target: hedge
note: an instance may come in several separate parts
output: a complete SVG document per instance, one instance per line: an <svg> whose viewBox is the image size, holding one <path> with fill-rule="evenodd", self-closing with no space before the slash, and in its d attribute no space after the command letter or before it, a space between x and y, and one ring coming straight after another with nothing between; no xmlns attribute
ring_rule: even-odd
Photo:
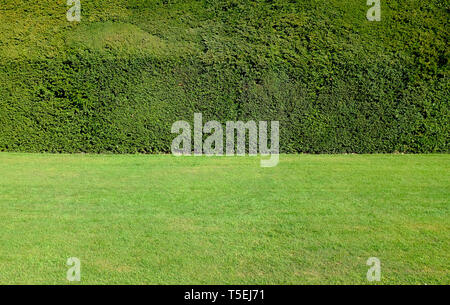
<svg viewBox="0 0 450 305"><path fill-rule="evenodd" d="M174 136L170 133L171 125L178 120L192 121L194 112L202 112L205 120L280 121L280 149L286 153L381 153L402 152L415 153L448 152L449 128L448 1L382 1L382 22L367 22L365 0L337 1L137 1L82 1L82 19L79 24L65 21L66 1L40 1L24 1L17 5L0 0L0 10L3 17L0 28L0 151L43 152L140 153L168 153Z"/></svg>

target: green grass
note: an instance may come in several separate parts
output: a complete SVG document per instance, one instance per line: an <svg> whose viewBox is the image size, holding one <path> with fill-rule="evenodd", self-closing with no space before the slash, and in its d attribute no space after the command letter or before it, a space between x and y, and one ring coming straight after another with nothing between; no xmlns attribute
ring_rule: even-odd
<svg viewBox="0 0 450 305"><path fill-rule="evenodd" d="M0 153L0 284L66 284L67 257L79 257L82 264L82 284L366 284L367 261L368 257L378 257L382 264L382 284L449 284L450 239L449 202L450 182L449 155L282 155L278 166L274 168L259 168L259 157L177 157L162 155L59 155Z"/></svg>

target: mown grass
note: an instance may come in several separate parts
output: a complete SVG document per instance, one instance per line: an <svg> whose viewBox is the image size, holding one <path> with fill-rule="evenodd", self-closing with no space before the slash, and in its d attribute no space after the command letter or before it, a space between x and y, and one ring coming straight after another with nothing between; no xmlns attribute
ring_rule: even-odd
<svg viewBox="0 0 450 305"><path fill-rule="evenodd" d="M67 257L79 257L82 264L82 284L366 284L367 258L378 257L382 264L382 284L449 284L450 239L449 202L449 155L282 155L279 166L272 168L260 168L258 157L177 157L162 155L59 155L0 153L0 284L66 284Z"/></svg>

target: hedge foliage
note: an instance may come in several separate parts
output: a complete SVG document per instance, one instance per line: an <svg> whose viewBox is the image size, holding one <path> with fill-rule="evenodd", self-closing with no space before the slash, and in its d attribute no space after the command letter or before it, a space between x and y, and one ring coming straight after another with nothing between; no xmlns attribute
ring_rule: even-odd
<svg viewBox="0 0 450 305"><path fill-rule="evenodd" d="M170 0L94 1L82 0L82 21L69 24L65 16L67 8L65 0L16 1L0 0L0 151L150 153L169 152L172 138L170 126L177 120L193 121L193 112L202 112L205 120L276 120L280 121L280 150L288 153L307 152L311 153L448 152L449 132L449 59L448 39L449 1L382 0L382 22L368 22L366 0L329 1L299 0L256 0L200 1Z"/></svg>

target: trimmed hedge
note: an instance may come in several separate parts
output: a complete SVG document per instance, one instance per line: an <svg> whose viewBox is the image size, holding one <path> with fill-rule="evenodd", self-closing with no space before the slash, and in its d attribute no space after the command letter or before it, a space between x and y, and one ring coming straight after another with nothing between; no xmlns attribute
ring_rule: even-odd
<svg viewBox="0 0 450 305"><path fill-rule="evenodd" d="M311 153L448 152L449 133L448 28L448 3L444 1L382 1L382 22L367 22L365 0L335 1L94 1L82 0L82 22L74 25L65 21L65 2L46 1L26 1L18 6L2 3L5 22L0 25L0 150L35 152L154 153L169 152L174 135L170 133L171 125L178 120L192 121L194 112L202 112L205 120L231 121L244 120L280 120L280 149L287 153L307 152Z"/></svg>

